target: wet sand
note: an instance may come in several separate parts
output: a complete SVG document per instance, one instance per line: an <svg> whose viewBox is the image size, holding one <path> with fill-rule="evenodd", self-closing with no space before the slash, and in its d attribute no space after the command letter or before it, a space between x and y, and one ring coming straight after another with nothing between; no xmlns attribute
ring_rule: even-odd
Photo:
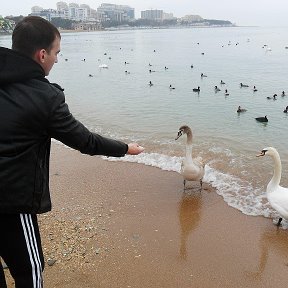
<svg viewBox="0 0 288 288"><path fill-rule="evenodd" d="M183 181L179 174L133 163L113 162L106 161L98 157L93 157L53 144L51 157L50 180L53 207L52 212L39 216L39 219L46 264L44 275L44 287L49 288L55 287L108 288L128 287L141 288L151 287L155 288L226 287L265 287L282 288L287 286L288 272L288 231L277 228L269 218L248 216L227 205L214 189L204 183L202 192L199 192L199 183L188 183L190 188L183 193ZM13 281L9 277L10 288Z"/></svg>

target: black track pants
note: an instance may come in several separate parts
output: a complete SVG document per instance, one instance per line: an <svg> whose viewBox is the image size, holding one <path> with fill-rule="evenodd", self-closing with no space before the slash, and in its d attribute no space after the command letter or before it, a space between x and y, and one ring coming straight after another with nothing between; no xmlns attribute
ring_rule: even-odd
<svg viewBox="0 0 288 288"><path fill-rule="evenodd" d="M44 261L38 224L36 215L26 214L0 214L0 255L6 263L12 276L14 279L16 288L43 288L42 274L44 267Z"/></svg>

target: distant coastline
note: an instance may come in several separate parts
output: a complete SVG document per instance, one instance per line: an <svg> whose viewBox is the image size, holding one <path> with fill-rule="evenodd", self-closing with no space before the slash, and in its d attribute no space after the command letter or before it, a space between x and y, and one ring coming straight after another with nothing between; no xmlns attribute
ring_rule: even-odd
<svg viewBox="0 0 288 288"><path fill-rule="evenodd" d="M98 32L107 31L128 30L143 30L147 29L148 30L177 29L195 29L200 28L198 29L205 28L226 28L233 27L231 28L242 27L258 27L256 26L247 26L227 25L202 25L192 26L194 25L188 26L182 26L177 25L173 26L157 26L153 27L147 26L139 26L135 27L127 26L122 26L105 28L97 30L84 30L64 29L59 28L60 33L68 33L89 32Z"/></svg>

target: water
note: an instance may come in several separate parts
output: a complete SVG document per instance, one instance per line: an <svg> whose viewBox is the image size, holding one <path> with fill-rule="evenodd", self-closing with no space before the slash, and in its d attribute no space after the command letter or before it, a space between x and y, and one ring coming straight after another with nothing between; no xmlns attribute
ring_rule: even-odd
<svg viewBox="0 0 288 288"><path fill-rule="evenodd" d="M254 156L266 146L274 146L280 154L283 167L281 184L287 188L288 153L287 149L288 115L282 112L288 104L288 96L280 97L283 90L288 94L287 72L286 68L288 55L287 28L238 27L236 28L205 28L183 29L116 31L62 34L62 47L58 62L49 76L50 82L56 82L65 88L66 99L73 114L93 131L129 142L136 141L146 148L145 153L135 157L127 156L120 161L133 161L158 167L164 170L179 171L185 147L185 139L174 140L180 125L187 124L192 128L194 136L194 147L193 154L202 156L206 164L204 181L212 185L228 204L250 215L263 215L267 217L276 217L277 215L267 202L265 195L266 186L272 176L273 166L272 159L266 157L258 159ZM12 42L9 36L1 36L0 45L10 47ZM254 117L267 115L269 122L265 124L256 122ZM236 111L239 104L248 110L239 116ZM276 101L265 99L275 94L279 94ZM191 90L199 85L202 89L199 94ZM108 69L100 69L99 64L108 64ZM215 84L222 90L217 93L213 92ZM248 84L249 88L240 88L240 82ZM257 92L251 91L254 85L258 88ZM224 95L225 88L229 93L229 97ZM201 72L208 76L201 79ZM153 83L152 87L148 86L149 80ZM176 89L169 90L170 84ZM226 84L220 85L222 79ZM156 72L149 73L149 69Z"/></svg>

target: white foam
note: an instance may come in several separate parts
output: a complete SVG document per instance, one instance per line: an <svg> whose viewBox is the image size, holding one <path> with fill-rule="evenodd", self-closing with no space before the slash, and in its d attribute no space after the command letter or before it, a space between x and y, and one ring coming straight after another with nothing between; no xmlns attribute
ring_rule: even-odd
<svg viewBox="0 0 288 288"><path fill-rule="evenodd" d="M121 158L109 157L101 157L109 161L118 161L131 162L143 164L150 166L156 167L162 169L162 170L179 172L181 167L181 162L183 158L174 156L175 157L168 156L163 154L155 153L145 153L145 152L138 155L127 155Z"/></svg>

